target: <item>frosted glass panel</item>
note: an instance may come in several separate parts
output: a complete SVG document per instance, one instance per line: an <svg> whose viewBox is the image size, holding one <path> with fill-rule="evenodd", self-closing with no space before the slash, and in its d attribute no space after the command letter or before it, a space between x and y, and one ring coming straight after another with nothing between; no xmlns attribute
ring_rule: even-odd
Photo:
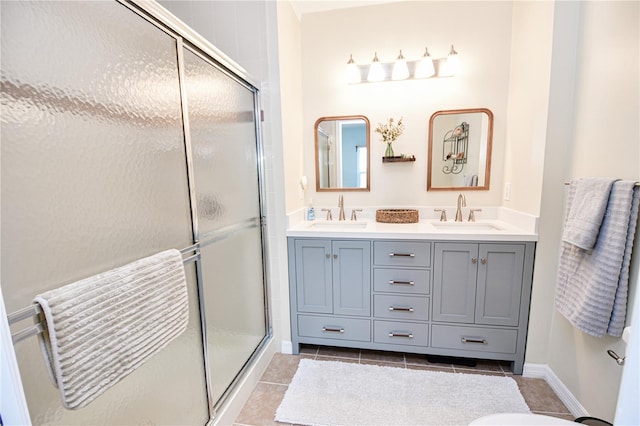
<svg viewBox="0 0 640 426"><path fill-rule="evenodd" d="M207 346L213 384L212 389L213 401L217 400L235 377L265 335L264 293L262 286L262 265L260 261L262 256L260 242L260 228L255 227L234 234L226 239L202 248L202 269L206 319Z"/></svg>
<svg viewBox="0 0 640 426"><path fill-rule="evenodd" d="M255 121L254 120L254 93L221 71L189 51L185 49L185 65L187 96L192 145L194 154L195 185L198 211L198 222L200 239L205 239L207 233L232 224L259 217L259 193L258 188Z"/></svg>
<svg viewBox="0 0 640 426"><path fill-rule="evenodd" d="M191 228L182 127L175 40L117 2L20 2L2 2L1 31L1 151L2 288L9 313L28 305L37 293L119 266L167 248L181 248L191 244ZM205 424L208 417L196 287L192 264L189 268L190 321L188 331L123 381L82 410L70 411L63 409L56 389L49 383L35 337L17 344L17 354L33 424Z"/></svg>
<svg viewBox="0 0 640 426"><path fill-rule="evenodd" d="M202 280L209 366L211 370L213 402L217 401L235 378L266 334L264 286L261 229L259 225L260 208L256 134L254 116L254 93L249 89L222 71L185 48L185 79L194 169L199 239L202 244Z"/></svg>

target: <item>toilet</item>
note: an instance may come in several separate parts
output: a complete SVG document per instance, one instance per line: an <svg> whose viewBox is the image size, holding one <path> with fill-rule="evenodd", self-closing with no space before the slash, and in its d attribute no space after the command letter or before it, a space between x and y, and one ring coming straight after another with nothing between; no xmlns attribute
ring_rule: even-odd
<svg viewBox="0 0 640 426"><path fill-rule="evenodd" d="M470 426L474 425L490 425L494 426L503 425L527 425L531 426L538 425L567 425L571 424L575 426L575 422L570 421L550 416L535 414L511 413L502 413L498 414L493 414L479 418L469 423Z"/></svg>

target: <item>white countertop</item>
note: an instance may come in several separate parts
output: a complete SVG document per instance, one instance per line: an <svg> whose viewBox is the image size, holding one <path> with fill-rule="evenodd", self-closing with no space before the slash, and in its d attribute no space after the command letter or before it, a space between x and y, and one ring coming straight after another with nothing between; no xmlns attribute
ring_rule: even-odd
<svg viewBox="0 0 640 426"><path fill-rule="evenodd" d="M520 217L521 213L498 207L491 210L488 218L479 219L475 222L456 222L450 219L446 222L441 222L437 219L428 217L423 220L422 216L433 216L424 213L432 209L420 209L421 220L416 223L404 223L400 224L375 222L375 214L365 214L356 221L345 220L345 221L318 219L312 221L300 220L302 213L297 218L289 217L290 225L287 231L287 237L363 238L378 239L413 239L467 241L537 241L537 218L527 215Z"/></svg>

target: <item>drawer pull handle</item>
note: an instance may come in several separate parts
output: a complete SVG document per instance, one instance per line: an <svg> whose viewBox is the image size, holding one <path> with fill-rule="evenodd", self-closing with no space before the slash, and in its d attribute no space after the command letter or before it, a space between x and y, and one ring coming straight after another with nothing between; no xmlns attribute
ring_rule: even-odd
<svg viewBox="0 0 640 426"><path fill-rule="evenodd" d="M392 257L415 257L415 254L413 253L389 253L389 256Z"/></svg>
<svg viewBox="0 0 640 426"><path fill-rule="evenodd" d="M387 309L389 309L389 311L395 311L410 312L414 312L414 308L410 307L397 307L391 306Z"/></svg>
<svg viewBox="0 0 640 426"><path fill-rule="evenodd" d="M415 282L413 281L405 281L389 280L389 284L392 285L415 285Z"/></svg>
<svg viewBox="0 0 640 426"><path fill-rule="evenodd" d="M342 328L328 327L324 327L323 326L322 331L325 332L344 333L344 329Z"/></svg>
<svg viewBox="0 0 640 426"><path fill-rule="evenodd" d="M413 338L413 334L408 332L389 332L388 335L390 337L398 337L409 338Z"/></svg>
<svg viewBox="0 0 640 426"><path fill-rule="evenodd" d="M477 258L473 257L471 260L472 264L477 264Z"/></svg>
<svg viewBox="0 0 640 426"><path fill-rule="evenodd" d="M461 340L462 343L469 343L486 344L488 343L486 339L478 338L470 338L462 337Z"/></svg>
<svg viewBox="0 0 640 426"><path fill-rule="evenodd" d="M481 258L481 264L485 265L487 263L487 259L485 258Z"/></svg>

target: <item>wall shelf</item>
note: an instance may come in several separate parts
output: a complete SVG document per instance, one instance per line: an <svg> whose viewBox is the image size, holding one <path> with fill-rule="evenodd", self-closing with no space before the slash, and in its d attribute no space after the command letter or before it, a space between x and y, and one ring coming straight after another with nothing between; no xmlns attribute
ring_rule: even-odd
<svg viewBox="0 0 640 426"><path fill-rule="evenodd" d="M383 163L392 162L415 162L416 160L415 156L407 157L397 156L393 156L395 157L382 157L382 161Z"/></svg>

